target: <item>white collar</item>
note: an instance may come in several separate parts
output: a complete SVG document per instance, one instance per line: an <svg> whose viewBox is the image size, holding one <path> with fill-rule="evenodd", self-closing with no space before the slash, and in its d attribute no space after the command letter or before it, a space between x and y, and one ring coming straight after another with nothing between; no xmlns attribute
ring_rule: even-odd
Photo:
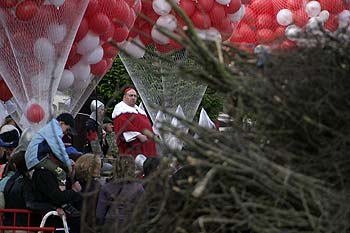
<svg viewBox="0 0 350 233"><path fill-rule="evenodd" d="M114 109L112 114L112 118L115 118L120 115L126 113L130 113L146 115L145 111L141 109L141 108L136 105L133 107L132 107L128 105L122 101L116 105Z"/></svg>

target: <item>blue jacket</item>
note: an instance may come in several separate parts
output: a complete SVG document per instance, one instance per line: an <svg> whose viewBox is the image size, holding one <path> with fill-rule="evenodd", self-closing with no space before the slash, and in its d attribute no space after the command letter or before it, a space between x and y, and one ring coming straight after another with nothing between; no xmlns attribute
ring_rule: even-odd
<svg viewBox="0 0 350 233"><path fill-rule="evenodd" d="M66 152L64 144L62 140L63 132L60 126L58 121L56 119L52 119L49 123L38 131L33 137L29 145L25 154L25 159L27 167L30 170L41 161L44 159L51 153L64 164L68 167L71 166L71 162L67 153Z"/></svg>

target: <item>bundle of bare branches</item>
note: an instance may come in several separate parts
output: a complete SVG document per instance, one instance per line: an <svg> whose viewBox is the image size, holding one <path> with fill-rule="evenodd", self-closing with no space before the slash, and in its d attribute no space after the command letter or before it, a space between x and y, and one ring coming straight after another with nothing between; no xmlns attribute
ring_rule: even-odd
<svg viewBox="0 0 350 233"><path fill-rule="evenodd" d="M321 42L309 47L291 51L270 54L264 58L264 67L256 68L256 56L242 53L234 48L224 47L220 44L206 44L189 32L186 38L180 40L192 54L192 58L201 68L195 72L185 67L178 67L179 75L205 82L212 88L220 91L227 96L226 109L231 118L230 129L223 132L201 128L197 125L180 119L192 133L199 135L197 139L169 125L163 124L162 132L175 134L185 145L183 151L172 151L168 148L163 148L165 154L171 153L178 161L181 168L174 173L173 169L162 167L157 173L146 180L146 192L134 213L131 223L121 231L130 232L280 232L347 232L349 227L349 203L350 153L350 45L332 35L323 36Z"/></svg>

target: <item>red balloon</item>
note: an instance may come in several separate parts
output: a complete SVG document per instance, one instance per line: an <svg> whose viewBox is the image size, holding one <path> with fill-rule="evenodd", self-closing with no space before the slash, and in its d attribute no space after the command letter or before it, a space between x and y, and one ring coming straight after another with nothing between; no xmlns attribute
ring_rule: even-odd
<svg viewBox="0 0 350 233"><path fill-rule="evenodd" d="M0 7L5 8L12 8L12 7L16 6L16 5L18 1L19 0L1 0L0 3Z"/></svg>
<svg viewBox="0 0 350 233"><path fill-rule="evenodd" d="M132 7L134 4L134 0L123 0L130 6L128 7Z"/></svg>
<svg viewBox="0 0 350 233"><path fill-rule="evenodd" d="M125 24L124 23L127 19L129 15L130 9L129 5L123 0L117 0L117 3L113 10L112 8L111 10L110 17L112 21L120 25L120 26Z"/></svg>
<svg viewBox="0 0 350 233"><path fill-rule="evenodd" d="M23 30L17 30L13 36L13 42L17 49L19 51L23 53L31 53L32 51L34 39L33 38L33 34L27 31L26 32L24 28Z"/></svg>
<svg viewBox="0 0 350 233"><path fill-rule="evenodd" d="M81 59L82 55L81 55L77 53L78 54L76 54L67 60L67 67L71 68L73 66L78 63Z"/></svg>
<svg viewBox="0 0 350 233"><path fill-rule="evenodd" d="M295 42L289 40L285 40L280 46L280 49L288 50L294 48L296 46Z"/></svg>
<svg viewBox="0 0 350 233"><path fill-rule="evenodd" d="M188 17L191 17L193 14L196 8L194 2L191 0L181 0L179 4L180 8L182 8Z"/></svg>
<svg viewBox="0 0 350 233"><path fill-rule="evenodd" d="M257 37L256 32L251 29L248 25L244 24L243 24L240 28L238 32L241 34L244 40L243 41L247 43L256 43L257 41Z"/></svg>
<svg viewBox="0 0 350 233"><path fill-rule="evenodd" d="M304 3L304 1L302 0L288 0L287 3L287 8L291 10L297 10L302 8Z"/></svg>
<svg viewBox="0 0 350 233"><path fill-rule="evenodd" d="M156 43L155 42L156 48L160 53L167 53L173 50L174 48L173 49L172 45L169 44L163 45Z"/></svg>
<svg viewBox="0 0 350 233"><path fill-rule="evenodd" d="M338 21L337 16L333 15L334 14L331 14L328 20L325 22L324 27L328 30L333 32L333 31L337 30L338 26L339 26L339 22Z"/></svg>
<svg viewBox="0 0 350 233"><path fill-rule="evenodd" d="M78 29L77 33L75 37L75 41L78 42L82 39L84 38L87 33L89 29L89 27L87 19L84 17L81 22Z"/></svg>
<svg viewBox="0 0 350 233"><path fill-rule="evenodd" d="M111 44L107 42L102 45L102 47L104 51L104 57L107 58L113 58L117 55L118 51L118 49L114 46Z"/></svg>
<svg viewBox="0 0 350 233"><path fill-rule="evenodd" d="M271 0L273 7L273 8L276 13L281 10L283 9L287 9L288 8L287 6L287 2L284 0L285 1L277 0Z"/></svg>
<svg viewBox="0 0 350 233"><path fill-rule="evenodd" d="M257 34L259 42L264 43L270 43L276 38L275 34L272 30L268 29L261 29L257 31Z"/></svg>
<svg viewBox="0 0 350 233"><path fill-rule="evenodd" d="M178 49L179 50L183 48L183 46L177 42L171 39L170 40L169 45L175 49Z"/></svg>
<svg viewBox="0 0 350 233"><path fill-rule="evenodd" d="M132 8L130 8L129 14L127 20L126 18L125 24L128 28L132 28L135 22L136 18L136 14Z"/></svg>
<svg viewBox="0 0 350 233"><path fill-rule="evenodd" d="M208 15L203 12L201 12L198 10L196 10L192 16L191 19L195 27L199 28L200 29L209 29L207 28L211 27L211 21Z"/></svg>
<svg viewBox="0 0 350 233"><path fill-rule="evenodd" d="M44 117L45 116L45 112L43 108L38 104L34 103L35 104L31 104L27 109L26 114L27 119L31 122L36 123L40 122Z"/></svg>
<svg viewBox="0 0 350 233"><path fill-rule="evenodd" d="M298 27L302 27L305 26L309 19L309 17L305 10L304 9L300 9L294 12L293 13L293 18L294 24L298 26Z"/></svg>
<svg viewBox="0 0 350 233"><path fill-rule="evenodd" d="M107 64L108 66L106 59L102 59L101 61L96 64L94 64L90 65L91 69L91 73L97 76L102 76L107 70Z"/></svg>
<svg viewBox="0 0 350 233"><path fill-rule="evenodd" d="M208 12L210 11L214 4L214 1L212 0L198 0L198 4L196 5L199 11L203 11Z"/></svg>
<svg viewBox="0 0 350 233"><path fill-rule="evenodd" d="M4 101L5 102L11 99L13 96L11 92L6 84L3 79L1 80L0 81L0 100Z"/></svg>
<svg viewBox="0 0 350 233"><path fill-rule="evenodd" d="M331 13L339 13L345 9L344 5L343 4L344 1L342 0L319 0L320 4L321 4L322 10L326 10L330 12Z"/></svg>
<svg viewBox="0 0 350 233"><path fill-rule="evenodd" d="M128 28L124 26L122 27L115 27L114 35L113 36L113 40L116 42L121 42L127 39L129 32Z"/></svg>
<svg viewBox="0 0 350 233"><path fill-rule="evenodd" d="M260 14L262 15L258 15L256 21L256 27L259 29L269 29L274 30L277 26L277 24L275 18L268 14Z"/></svg>
<svg viewBox="0 0 350 233"><path fill-rule="evenodd" d="M251 5L250 3L250 8L257 14L268 14L273 15L274 13L274 9L271 0L254 0L256 1L252 1Z"/></svg>
<svg viewBox="0 0 350 233"><path fill-rule="evenodd" d="M115 29L113 24L111 22L108 28L104 33L100 35L100 39L103 41L108 41L112 39L114 34Z"/></svg>
<svg viewBox="0 0 350 233"><path fill-rule="evenodd" d="M223 5L216 3L215 2L209 13L208 14L211 20L212 24L216 25L221 23L221 22L226 15L225 10Z"/></svg>
<svg viewBox="0 0 350 233"><path fill-rule="evenodd" d="M239 0L230 0L232 1L228 4L230 5L225 6L225 10L227 14L232 14L236 12L240 9L241 5L241 1Z"/></svg>
<svg viewBox="0 0 350 233"><path fill-rule="evenodd" d="M138 14L141 12L142 8L142 1L137 1L132 7L137 15Z"/></svg>
<svg viewBox="0 0 350 233"><path fill-rule="evenodd" d="M108 16L103 13L98 13L96 14L90 18L89 22L89 26L92 31L99 35L105 33L108 29L111 23L109 18L108 17Z"/></svg>
<svg viewBox="0 0 350 233"><path fill-rule="evenodd" d="M18 4L16 8L16 12L15 13L17 18L24 21L27 21L31 19L38 13L38 8L39 10L37 3L31 0L24 0L24 1Z"/></svg>
<svg viewBox="0 0 350 233"><path fill-rule="evenodd" d="M256 19L256 15L252 9L248 7L247 6L243 19L242 17L242 21L246 22L247 24L251 25L255 24Z"/></svg>
<svg viewBox="0 0 350 233"><path fill-rule="evenodd" d="M112 67L113 63L113 59L111 57L110 59L106 59L107 63L107 67L106 72Z"/></svg>
<svg viewBox="0 0 350 233"><path fill-rule="evenodd" d="M147 23L144 27L141 28L141 32L142 31L139 35L140 39L144 45L149 45L153 43L153 38L152 40L151 33L152 27L151 25Z"/></svg>
<svg viewBox="0 0 350 233"><path fill-rule="evenodd" d="M89 18L91 17L99 11L99 0L89 0L89 3L85 12L84 16L88 17Z"/></svg>
<svg viewBox="0 0 350 233"><path fill-rule="evenodd" d="M279 27L275 29L275 34L276 38L284 37L285 35L285 27L279 26Z"/></svg>

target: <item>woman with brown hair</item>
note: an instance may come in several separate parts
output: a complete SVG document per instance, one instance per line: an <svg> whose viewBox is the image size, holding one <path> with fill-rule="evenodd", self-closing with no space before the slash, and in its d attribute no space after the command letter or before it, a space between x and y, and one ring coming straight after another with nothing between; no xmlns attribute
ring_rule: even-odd
<svg viewBox="0 0 350 233"><path fill-rule="evenodd" d="M74 166L76 180L81 184L83 196L83 205L81 211L81 216L84 220L83 223L85 224L80 226L81 232L95 232L96 222L96 210L97 200L101 186L99 180L101 168L101 160L98 155L90 154L84 154L79 157L76 162Z"/></svg>
<svg viewBox="0 0 350 233"><path fill-rule="evenodd" d="M137 203L144 191L142 184L135 179L135 163L134 158L130 155L123 155L125 156L120 156L116 159L113 180L103 186L99 195L96 212L97 223L105 228L115 231L122 228L128 224L128 221Z"/></svg>

